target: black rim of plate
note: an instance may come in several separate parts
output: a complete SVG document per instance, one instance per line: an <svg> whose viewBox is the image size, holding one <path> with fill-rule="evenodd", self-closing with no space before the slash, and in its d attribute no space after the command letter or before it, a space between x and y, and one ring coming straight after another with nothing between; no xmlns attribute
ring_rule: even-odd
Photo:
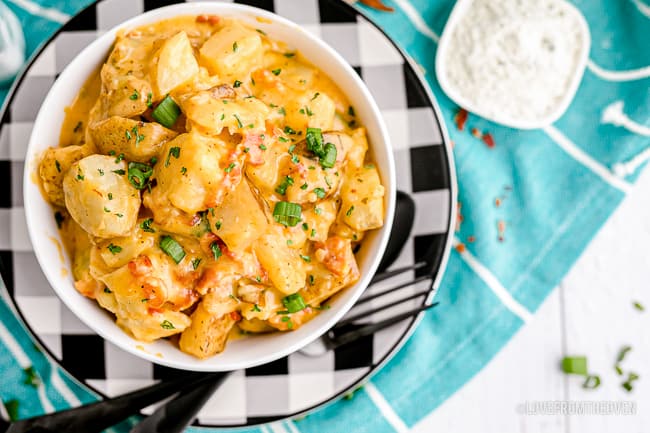
<svg viewBox="0 0 650 433"><path fill-rule="evenodd" d="M424 77L415 63L394 40L365 13L343 0L324 0L339 8L338 12L362 17L381 33L399 53L413 76L406 82L413 81L422 97L433 110L436 124L441 133L442 144L441 145L444 156L442 168L449 187L449 211L444 240L436 251L432 251L431 282L430 294L422 301L422 305L432 301L436 293L445 269L451 248L453 235L453 225L456 215L457 187L454 162L450 151L448 134L437 102ZM343 396L360 387L382 368L396 354L412 335L423 316L422 313L411 319L409 324L398 340L377 363L373 363L366 372L346 388L333 394L326 399L305 409L291 414L248 418L245 424L224 424L220 425L202 424L195 420L191 426L219 428L241 428L300 417L334 402ZM82 9L58 29L34 51L11 86L0 111L0 130L7 121L9 109L17 92L34 63L57 36L68 29L76 18L87 13L104 0L96 0ZM38 334L33 330L13 296L9 294L13 309L17 312L22 323L38 346L43 349L50 359L83 388L103 398L108 398L106 394L69 372L62 363L42 340ZM144 13L160 7L186 2L184 0L163 0L156 4L156 8L145 8ZM235 0L236 3L259 7L268 0ZM0 259L0 277L7 275L7 270L1 256Z"/></svg>

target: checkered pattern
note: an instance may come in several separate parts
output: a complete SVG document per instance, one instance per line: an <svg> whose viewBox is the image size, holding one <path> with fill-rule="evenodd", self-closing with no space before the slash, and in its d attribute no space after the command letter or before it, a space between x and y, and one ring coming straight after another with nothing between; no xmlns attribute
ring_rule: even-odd
<svg viewBox="0 0 650 433"><path fill-rule="evenodd" d="M73 19L54 37L29 68L3 117L0 133L0 183L5 186L0 192L0 255L3 279L18 310L43 347L72 375L105 396L119 394L177 374L174 370L156 365L135 357L106 342L90 330L59 301L40 270L27 235L23 208L22 179L26 146L36 114L47 92L62 69L88 44L104 31L136 14L177 1L131 0L103 0L87 8ZM449 228L451 197L447 147L443 144L439 124L422 83L405 58L382 32L348 5L338 0L249 0L235 1L273 11L298 23L330 44L357 70L375 97L388 126L393 145L397 169L398 188L412 194L417 206L414 232L394 266L403 266L425 258L434 272L438 270ZM357 386L393 354L412 328L413 321L408 321L316 359L297 353L269 364L232 374L199 414L197 425L214 426L248 425L299 414L327 402ZM370 292L412 279L415 275L402 275L399 280L370 287ZM84 348L84 357L78 356L80 346ZM371 320L379 320L384 316L377 314Z"/></svg>

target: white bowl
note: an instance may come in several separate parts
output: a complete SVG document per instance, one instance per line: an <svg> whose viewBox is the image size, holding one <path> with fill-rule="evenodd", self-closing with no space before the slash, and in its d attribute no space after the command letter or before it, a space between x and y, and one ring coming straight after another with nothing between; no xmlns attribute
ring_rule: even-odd
<svg viewBox="0 0 650 433"><path fill-rule="evenodd" d="M225 371L246 368L270 362L300 349L326 332L351 308L366 287L375 272L387 243L393 219L396 186L394 162L388 133L376 104L368 90L357 74L337 52L296 24L274 14L253 7L217 2L177 4L151 11L129 20L110 30L88 46L66 67L52 87L38 113L28 146L24 176L24 200L28 230L38 261L52 287L65 304L88 326L108 341L137 356L158 364L181 369L200 371ZM345 93L361 121L367 128L372 151L386 190L385 203L386 211L384 227L367 235L358 256L362 278L358 283L339 294L331 304L331 309L323 311L312 320L296 331L254 336L229 342L224 352L204 361L182 352L165 339L148 344L135 340L116 325L113 316L104 310L93 300L86 298L75 290L70 270L70 259L62 256L60 249L61 240L53 216L53 210L43 197L34 179L40 155L47 147L58 145L59 134L64 117L64 108L72 102L82 83L105 61L118 29L136 27L174 16L212 14L241 19L268 33L269 37L283 41L292 48L298 50L311 62L332 78Z"/></svg>
<svg viewBox="0 0 650 433"><path fill-rule="evenodd" d="M452 36L461 20L466 14L475 0L458 0L451 13L438 44L435 65L436 75L442 89L449 98L468 111L484 118L509 127L521 129L532 129L544 127L550 125L564 114L576 94L588 61L591 39L588 25L584 17L577 8L568 2L561 0L556 3L556 7L561 7L567 16L574 20L582 42L579 52L575 69L571 77L565 93L554 109L546 115L534 120L518 118L508 115L496 107L493 112L487 112L462 95L460 91L450 80L445 60L450 49ZM460 56L464 53L456 53Z"/></svg>

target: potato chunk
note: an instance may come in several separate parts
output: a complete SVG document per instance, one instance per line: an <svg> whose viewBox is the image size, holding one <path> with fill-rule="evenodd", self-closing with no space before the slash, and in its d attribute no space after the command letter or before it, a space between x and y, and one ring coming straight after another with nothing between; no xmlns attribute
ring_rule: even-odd
<svg viewBox="0 0 650 433"><path fill-rule="evenodd" d="M224 177L224 170L220 166L220 161L223 149L218 148L215 141L195 133L187 133L180 135L165 145L160 155L160 160L154 167L153 179L157 180L157 186L153 188L152 195L163 196L175 207L190 214L207 209L217 193ZM157 210L153 209L155 215Z"/></svg>
<svg viewBox="0 0 650 433"><path fill-rule="evenodd" d="M207 358L217 353L222 352L225 347L230 331L236 322L237 314L233 314L229 313L219 317L212 314L206 309L203 302L201 302L190 318L192 323L181 335L179 342L179 346L182 351L193 355L202 359Z"/></svg>
<svg viewBox="0 0 650 433"><path fill-rule="evenodd" d="M339 216L340 220L356 230L363 231L379 228L383 225L384 206L383 199L385 191L381 183L377 169L373 166L367 166L354 169L346 173L346 179L341 190L342 205Z"/></svg>
<svg viewBox="0 0 650 433"><path fill-rule="evenodd" d="M193 127L197 127L201 132L211 135L220 134L225 127L231 134L261 132L265 130L265 119L269 111L268 107L262 102L254 98L242 99L223 99L215 95L214 91L209 90L200 92L182 102L182 108Z"/></svg>
<svg viewBox="0 0 650 433"><path fill-rule="evenodd" d="M200 50L200 62L207 67L211 74L216 74L220 76L227 82L237 78L242 79L251 71L260 67L262 60L263 47L260 35L236 22L231 25L224 27L212 35L203 45Z"/></svg>
<svg viewBox="0 0 650 433"><path fill-rule="evenodd" d="M193 52L192 46L186 33L183 30L174 36L166 40L153 59L153 66L151 69L156 100L163 97L178 87L192 79L199 71L199 67Z"/></svg>
<svg viewBox="0 0 650 433"><path fill-rule="evenodd" d="M175 131L170 130L157 123L148 123L115 116L89 126L89 131L95 145L101 153L107 154L113 151L118 155L123 153L125 158L131 161L146 162L158 153L163 144L178 135Z"/></svg>
<svg viewBox="0 0 650 433"><path fill-rule="evenodd" d="M270 279L276 289L285 294L290 294L295 293L305 286L306 272L302 260L299 256L298 252L290 248L286 244L286 240L281 234L273 233L269 233L256 241L253 248L259 261L267 272Z"/></svg>
<svg viewBox="0 0 650 433"><path fill-rule="evenodd" d="M53 204L61 207L65 206L63 187L63 179L65 174L74 162L78 161L84 157L84 147L73 145L68 147L50 148L45 151L39 167L39 176L41 180L43 188L48 200Z"/></svg>
<svg viewBox="0 0 650 433"><path fill-rule="evenodd" d="M210 229L222 239L231 250L238 251L243 251L256 239L266 232L268 224L265 214L246 180L242 180L234 190L227 194L222 204L214 209L214 214L208 211L208 219L210 223Z"/></svg>
<svg viewBox="0 0 650 433"><path fill-rule="evenodd" d="M107 238L127 235L135 226L141 201L139 191L129 184L126 176L115 173L116 169L126 171L127 166L125 161L116 162L116 158L102 155L91 155L73 164L64 177L63 182L63 189L65 197L65 204L72 217L81 227L92 235L98 237Z"/></svg>

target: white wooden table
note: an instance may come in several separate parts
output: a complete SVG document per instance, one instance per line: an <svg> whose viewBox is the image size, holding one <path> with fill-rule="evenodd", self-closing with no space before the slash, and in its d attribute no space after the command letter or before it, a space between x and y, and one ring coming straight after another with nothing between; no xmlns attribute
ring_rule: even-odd
<svg viewBox="0 0 650 433"><path fill-rule="evenodd" d="M452 433L577 432L581 433L612 432L650 432L650 170L645 170L632 192L597 235L567 276L542 305L531 322L522 328L482 371L433 413L419 423L412 431L419 433L443 432ZM629 401L636 405L636 415L544 415L520 414L521 407L539 401L606 402ZM564 375L559 368L560 359L565 356L588 356L589 370L599 374L602 380L601 386L594 390L583 390L581 377ZM629 394L620 386L624 379L616 374L614 367L619 350L626 345L633 347L622 364L624 370L633 370L641 376ZM633 301L639 301L647 309L643 313L634 308Z"/></svg>

